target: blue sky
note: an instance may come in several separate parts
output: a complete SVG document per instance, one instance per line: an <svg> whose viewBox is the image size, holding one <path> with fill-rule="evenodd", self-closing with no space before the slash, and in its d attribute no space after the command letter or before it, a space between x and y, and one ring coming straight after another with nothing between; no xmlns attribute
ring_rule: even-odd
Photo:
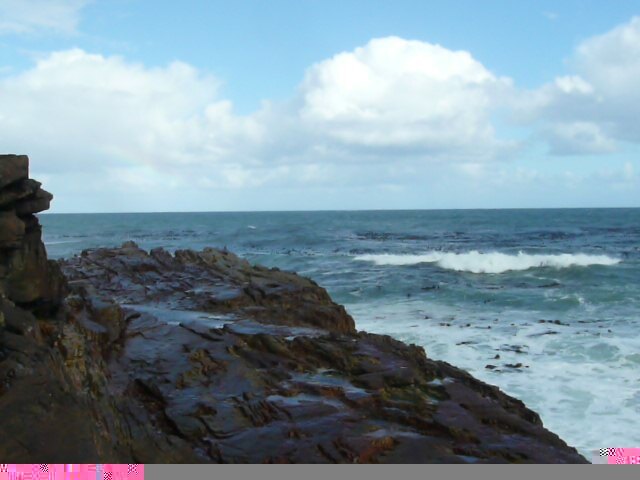
<svg viewBox="0 0 640 480"><path fill-rule="evenodd" d="M640 206L640 163L638 159L640 96L635 87L640 71L640 1L391 1L245 1L241 2L102 0L0 0L0 140L4 150L30 154L33 172L56 196L54 211L290 210L297 209L466 208Z"/></svg>

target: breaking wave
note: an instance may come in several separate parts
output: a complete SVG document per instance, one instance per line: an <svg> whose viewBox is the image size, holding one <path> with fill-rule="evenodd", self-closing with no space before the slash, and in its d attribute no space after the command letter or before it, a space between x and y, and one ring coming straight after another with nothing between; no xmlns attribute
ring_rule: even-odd
<svg viewBox="0 0 640 480"><path fill-rule="evenodd" d="M463 253L432 251L414 255L382 254L371 254L355 256L355 260L372 262L378 265L386 265L395 266L412 265L424 263L434 263L442 268L456 271L476 273L502 273L510 271L519 271L543 267L564 268L578 266L605 265L617 265L621 260L604 255L574 254L528 254L521 252L517 254L508 254L496 252L483 253L478 251L471 251Z"/></svg>

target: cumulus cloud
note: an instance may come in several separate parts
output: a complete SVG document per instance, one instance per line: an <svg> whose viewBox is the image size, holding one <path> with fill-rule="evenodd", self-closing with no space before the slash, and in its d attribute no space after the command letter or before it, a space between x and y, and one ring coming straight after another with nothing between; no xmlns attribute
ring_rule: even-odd
<svg viewBox="0 0 640 480"><path fill-rule="evenodd" d="M613 29L607 33L590 38L579 45L575 61L578 69L601 91L612 97L627 97L632 94L635 99L640 98L640 93L637 88L637 80L640 75L640 17L634 17L628 22Z"/></svg>
<svg viewBox="0 0 640 480"><path fill-rule="evenodd" d="M356 153L379 152L385 155L409 155L423 159L443 157L448 159L491 158L510 146L509 142L498 139L490 118L495 111L500 99L511 90L511 80L504 78L498 78L465 51L452 51L438 45L392 37L373 40L351 52L343 52L308 69L299 91L297 116L309 132L313 132L317 146Z"/></svg>
<svg viewBox="0 0 640 480"><path fill-rule="evenodd" d="M636 120L640 115L640 90L637 86L640 75L640 17L634 17L630 21L603 34L588 39L579 44L570 62L574 74L557 78L552 82L520 98L520 116L543 123L543 132L550 144L553 153L563 154L608 153L615 149L621 141L640 143L640 131L636 126Z"/></svg>
<svg viewBox="0 0 640 480"><path fill-rule="evenodd" d="M556 155L605 153L615 151L620 141L640 141L634 120L640 115L640 95L631 79L640 77L639 19L635 19L608 33L581 43L572 62L574 71L531 92L518 91L510 79L497 76L467 52L450 50L438 45L392 37L375 39L352 51L343 52L309 67L288 102L266 102L250 115L237 115L230 101L220 96L220 80L180 61L155 69L115 56L104 56L75 49L50 53L23 73L0 76L0 140L5 150L32 155L35 173L63 200L64 210L72 210L76 198L103 198L93 209L131 210L128 201L148 210L203 209L221 209L226 201L237 206L243 192L255 190L288 195L286 202L324 198L334 189L360 196L363 207L375 191L387 196L412 191L413 201L421 201L427 188L445 195L458 189L463 197L473 184L495 188L496 180L514 186L541 184L547 180L537 171L494 160L516 157L521 145L502 134L494 122L507 109L514 108L521 122L534 127ZM631 166L626 177L638 179ZM270 204L270 208L287 208L282 204Z"/></svg>
<svg viewBox="0 0 640 480"><path fill-rule="evenodd" d="M0 34L14 34L39 33L45 31L50 31L67 34L75 32L78 24L81 11L91 0L0 0Z"/></svg>
<svg viewBox="0 0 640 480"><path fill-rule="evenodd" d="M215 78L203 75L187 64L175 62L163 68L146 68L141 65L127 62L121 58L90 54L77 49L52 54L40 60L33 69L0 81L0 125L3 144L13 150L29 152L45 160L39 167L45 172L67 170L98 169L114 166L147 166L159 169L179 170L187 165L218 161L232 155L236 147L252 135L251 120L234 116L230 102L216 98L219 84Z"/></svg>
<svg viewBox="0 0 640 480"><path fill-rule="evenodd" d="M510 79L498 78L466 52L455 52L436 45L393 37L374 40L351 52L344 52L310 67L290 101L264 104L256 113L242 116L234 113L232 103L219 96L219 80L179 61L160 68L150 68L119 57L93 54L77 49L55 52L39 59L32 69L0 79L0 135L5 149L28 153L37 160L38 173L50 176L53 181L75 175L100 177L99 189L118 184L145 190L194 188L199 190L256 188L267 185L316 185L346 182L345 175L351 175L351 181L386 184L391 176L400 181L413 175L420 164L469 162L477 163L495 159L511 147L510 142L498 138L491 120L500 96L511 89Z"/></svg>

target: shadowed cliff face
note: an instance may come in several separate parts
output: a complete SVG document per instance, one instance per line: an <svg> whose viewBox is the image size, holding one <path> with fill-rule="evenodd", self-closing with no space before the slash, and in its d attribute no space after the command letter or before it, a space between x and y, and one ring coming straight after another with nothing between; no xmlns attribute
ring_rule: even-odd
<svg viewBox="0 0 640 480"><path fill-rule="evenodd" d="M40 308L55 309L63 297L64 281L57 264L48 260L41 238L41 228L35 214L48 209L53 196L40 188L42 184L28 178L28 167L29 161L27 156L7 155L0 155L0 297L5 297L14 303L32 308Z"/></svg>
<svg viewBox="0 0 640 480"><path fill-rule="evenodd" d="M255 266L226 251L143 251L130 241L120 248L92 250L62 262L60 266L47 260L34 213L47 207L52 197L27 177L27 157L1 156L0 161L0 405L0 460L21 463L43 462L54 463L346 462L350 463L497 462L582 463L586 460L543 426L537 414L513 398L446 363L428 359L423 349L383 336L357 332L352 318L317 284L296 274Z"/></svg>

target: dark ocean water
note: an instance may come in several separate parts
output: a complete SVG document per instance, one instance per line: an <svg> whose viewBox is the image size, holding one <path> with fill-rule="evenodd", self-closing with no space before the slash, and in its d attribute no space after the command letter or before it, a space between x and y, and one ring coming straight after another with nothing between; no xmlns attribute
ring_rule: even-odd
<svg viewBox="0 0 640 480"><path fill-rule="evenodd" d="M352 313L360 329L388 334L405 341L423 345L431 357L446 360L519 398L540 414L546 426L587 455L598 447L640 447L640 209L563 209L551 210L403 211L248 213L190 213L41 215L49 255L55 258L71 256L85 248L118 245L129 239L148 249L160 246L172 250L184 248L225 247L256 263L293 270L316 280Z"/></svg>

